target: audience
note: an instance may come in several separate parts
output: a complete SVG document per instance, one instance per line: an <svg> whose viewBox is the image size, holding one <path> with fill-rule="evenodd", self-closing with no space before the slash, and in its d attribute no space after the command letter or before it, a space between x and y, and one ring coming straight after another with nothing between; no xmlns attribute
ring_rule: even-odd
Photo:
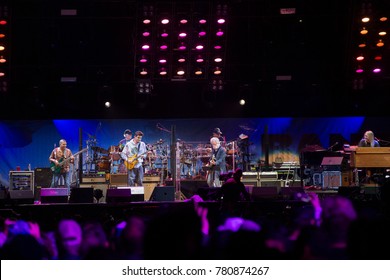
<svg viewBox="0 0 390 280"><path fill-rule="evenodd" d="M17 217L10 218L0 217L0 259L25 260L45 259L60 260L111 260L115 259L128 260L163 260L186 259L190 260L213 259L286 259L301 260L388 259L387 253L390 249L390 232L388 212L376 207L375 211L363 203L357 207L355 202L346 197L336 195L320 198L316 193L310 193L305 202L281 209L265 207L256 212L234 212L234 208L229 208L229 215L221 215L215 214L227 210L204 200L197 194L182 203L177 203L174 208L164 204L151 215L142 215L133 211L116 218L108 215L110 222L77 217L60 218L52 229L45 230L36 222ZM240 191L223 192L223 198L233 202L230 207L240 199L248 200L248 195ZM237 184L233 175L232 182L226 181L225 186Z"/></svg>

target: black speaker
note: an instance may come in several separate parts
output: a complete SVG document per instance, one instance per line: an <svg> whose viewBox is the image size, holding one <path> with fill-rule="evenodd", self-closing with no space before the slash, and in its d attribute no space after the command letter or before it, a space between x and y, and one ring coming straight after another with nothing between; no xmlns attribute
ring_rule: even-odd
<svg viewBox="0 0 390 280"><path fill-rule="evenodd" d="M131 189L129 188L123 188L119 189L109 188L108 190L107 188L106 198L106 202L109 203L122 203L131 202Z"/></svg>
<svg viewBox="0 0 390 280"><path fill-rule="evenodd" d="M360 196L362 196L360 187L344 187L340 186L338 189L338 195L346 197L350 199L359 199Z"/></svg>
<svg viewBox="0 0 390 280"><path fill-rule="evenodd" d="M252 194L251 196L253 201L257 201L267 199L274 199L278 198L278 187L274 186L275 187L266 186L268 187L254 187L252 190Z"/></svg>
<svg viewBox="0 0 390 280"><path fill-rule="evenodd" d="M150 201L175 201L175 187L173 186L164 186L162 187L155 187L151 196Z"/></svg>
<svg viewBox="0 0 390 280"><path fill-rule="evenodd" d="M94 201L94 188L92 187L88 187L86 188L72 188L71 191L69 201L71 203L93 203Z"/></svg>
<svg viewBox="0 0 390 280"><path fill-rule="evenodd" d="M66 188L41 188L40 191L40 199L41 203L68 203L68 189Z"/></svg>
<svg viewBox="0 0 390 280"><path fill-rule="evenodd" d="M50 187L52 179L52 173L51 168L47 167L49 168L35 168L34 171L35 181L34 179L35 186L46 187Z"/></svg>
<svg viewBox="0 0 390 280"><path fill-rule="evenodd" d="M197 194L205 201L216 201L220 199L222 194L221 189L222 188L216 187L202 187L198 189Z"/></svg>
<svg viewBox="0 0 390 280"><path fill-rule="evenodd" d="M12 204L33 204L34 202L34 195L32 190L13 190L9 191L9 197Z"/></svg>
<svg viewBox="0 0 390 280"><path fill-rule="evenodd" d="M296 200L298 199L297 194L300 194L305 193L303 187L282 187L280 190L280 195L282 199L289 199Z"/></svg>

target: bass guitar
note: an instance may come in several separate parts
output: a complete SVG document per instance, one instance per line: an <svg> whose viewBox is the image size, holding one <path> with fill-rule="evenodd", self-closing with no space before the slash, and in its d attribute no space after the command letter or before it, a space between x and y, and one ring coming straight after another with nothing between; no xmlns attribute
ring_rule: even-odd
<svg viewBox="0 0 390 280"><path fill-rule="evenodd" d="M59 160L57 165L53 162L51 162L51 166L50 167L52 171L56 174L58 174L60 173L63 166L65 164L70 161L71 157L67 157L69 158L62 158ZM88 149L89 148L85 148L81 150L74 154L73 153L73 157L77 156L78 154L82 153Z"/></svg>

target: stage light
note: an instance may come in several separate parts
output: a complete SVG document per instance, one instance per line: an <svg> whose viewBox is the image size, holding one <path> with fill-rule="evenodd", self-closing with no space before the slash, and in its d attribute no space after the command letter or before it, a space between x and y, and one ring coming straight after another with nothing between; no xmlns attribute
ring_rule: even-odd
<svg viewBox="0 0 390 280"><path fill-rule="evenodd" d="M142 68L139 73L141 76L145 76L148 75L148 71L147 68Z"/></svg>
<svg viewBox="0 0 390 280"><path fill-rule="evenodd" d="M360 48L362 48L366 47L366 43L365 42L361 42L358 46Z"/></svg>
<svg viewBox="0 0 390 280"><path fill-rule="evenodd" d="M355 72L359 74L364 72L364 70L360 65L356 68Z"/></svg>
<svg viewBox="0 0 390 280"><path fill-rule="evenodd" d="M161 24L165 25L169 24L170 20L168 18L164 18L162 19L161 20Z"/></svg>
<svg viewBox="0 0 390 280"><path fill-rule="evenodd" d="M6 62L6 58L4 56L0 56L0 63L5 63Z"/></svg>
<svg viewBox="0 0 390 280"><path fill-rule="evenodd" d="M384 43L382 39L379 39L379 40L376 44L377 47L383 47L384 45Z"/></svg>
<svg viewBox="0 0 390 280"><path fill-rule="evenodd" d="M179 68L178 69L176 72L177 75L180 76L184 76L185 75L185 71L184 68L181 67Z"/></svg>
<svg viewBox="0 0 390 280"><path fill-rule="evenodd" d="M140 63L147 63L148 61L148 57L144 55L143 54L139 60Z"/></svg>
<svg viewBox="0 0 390 280"><path fill-rule="evenodd" d="M381 68L377 67L373 69L372 72L375 73L380 73L381 72Z"/></svg>
<svg viewBox="0 0 390 280"><path fill-rule="evenodd" d="M222 57L218 56L214 58L214 62L219 63L223 62L222 61Z"/></svg>
<svg viewBox="0 0 390 280"><path fill-rule="evenodd" d="M149 30L145 30L142 34L143 37L149 37L150 35L150 31Z"/></svg>
<svg viewBox="0 0 390 280"><path fill-rule="evenodd" d="M142 94L150 94L152 92L153 86L150 79L141 79L137 80L136 89L137 87L137 93Z"/></svg>
<svg viewBox="0 0 390 280"><path fill-rule="evenodd" d="M166 51L168 48L168 44L164 43L162 43L159 48L161 49L159 50Z"/></svg>
<svg viewBox="0 0 390 280"><path fill-rule="evenodd" d="M365 35L369 32L368 31L365 27L363 27L360 32L360 34Z"/></svg>
<svg viewBox="0 0 390 280"><path fill-rule="evenodd" d="M243 106L244 106L246 102L245 99L240 99L239 102L240 105Z"/></svg>
<svg viewBox="0 0 390 280"><path fill-rule="evenodd" d="M168 73L166 68L163 67L159 69L159 75L162 76L166 76L167 74Z"/></svg>
<svg viewBox="0 0 390 280"><path fill-rule="evenodd" d="M197 44L195 48L197 50L203 50L204 49L204 45L200 44Z"/></svg>
<svg viewBox="0 0 390 280"><path fill-rule="evenodd" d="M163 38L167 38L169 36L168 32L164 29L161 33L160 36Z"/></svg>
<svg viewBox="0 0 390 280"><path fill-rule="evenodd" d="M222 29L218 29L216 33L216 36L219 37L223 36L224 34L223 30Z"/></svg>
<svg viewBox="0 0 390 280"><path fill-rule="evenodd" d="M203 63L204 62L204 58L200 55L198 55L195 60L197 63Z"/></svg>
<svg viewBox="0 0 390 280"><path fill-rule="evenodd" d="M358 61L360 61L364 60L364 56L362 55L360 55L356 57L357 62Z"/></svg>
<svg viewBox="0 0 390 280"><path fill-rule="evenodd" d="M162 57L157 61L161 64L166 64L167 63L167 59Z"/></svg>
<svg viewBox="0 0 390 280"><path fill-rule="evenodd" d="M219 67L215 67L213 71L213 74L216 75L221 75L222 73L222 69Z"/></svg>
<svg viewBox="0 0 390 280"><path fill-rule="evenodd" d="M142 50L149 50L150 49L150 45L149 44L146 44L142 45L141 49L142 47Z"/></svg>

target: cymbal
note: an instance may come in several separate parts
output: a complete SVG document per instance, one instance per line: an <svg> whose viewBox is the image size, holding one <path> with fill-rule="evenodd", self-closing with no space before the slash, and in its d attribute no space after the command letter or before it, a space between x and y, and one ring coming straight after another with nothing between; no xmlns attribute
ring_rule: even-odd
<svg viewBox="0 0 390 280"><path fill-rule="evenodd" d="M94 146L96 147L92 147L92 150L96 152L104 154L108 154L109 152L109 151L101 147L100 147Z"/></svg>

